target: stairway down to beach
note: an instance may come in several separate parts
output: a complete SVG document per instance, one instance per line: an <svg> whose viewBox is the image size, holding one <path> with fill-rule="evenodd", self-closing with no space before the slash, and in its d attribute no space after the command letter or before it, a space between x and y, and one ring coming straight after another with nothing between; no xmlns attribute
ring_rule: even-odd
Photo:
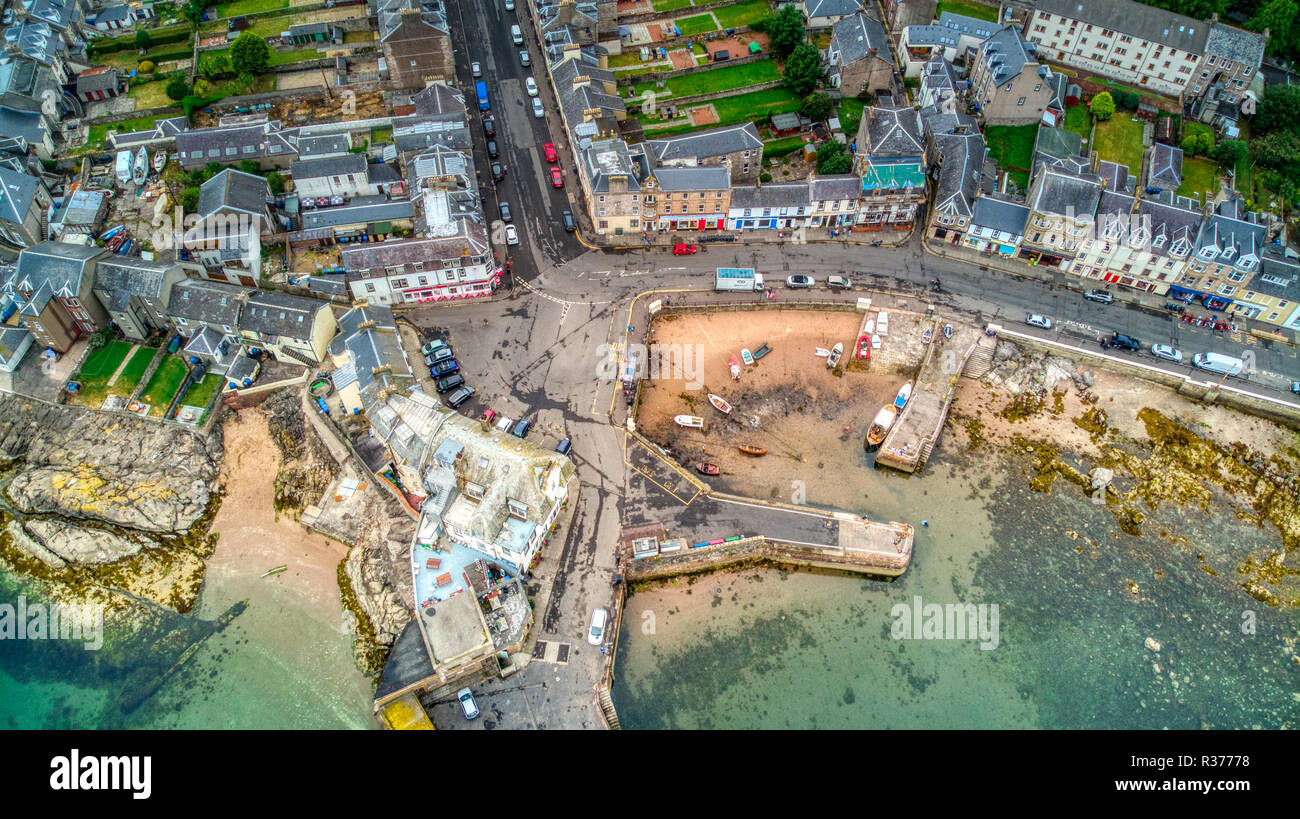
<svg viewBox="0 0 1300 819"><path fill-rule="evenodd" d="M598 689L598 699L601 710L607 724L610 730L621 730L621 725L610 695L609 686L601 684Z"/></svg>
<svg viewBox="0 0 1300 819"><path fill-rule="evenodd" d="M996 339L987 335L980 338L962 370L963 376L975 379L981 378L991 370L993 365L993 354L996 347Z"/></svg>

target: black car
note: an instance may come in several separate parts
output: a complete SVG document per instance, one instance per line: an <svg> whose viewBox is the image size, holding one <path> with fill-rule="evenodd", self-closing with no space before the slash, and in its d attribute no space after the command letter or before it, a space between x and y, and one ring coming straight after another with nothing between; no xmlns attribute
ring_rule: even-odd
<svg viewBox="0 0 1300 819"><path fill-rule="evenodd" d="M1109 304L1113 303L1114 299L1110 291L1099 289L1090 290L1085 293L1085 298L1097 302L1104 304Z"/></svg>
<svg viewBox="0 0 1300 819"><path fill-rule="evenodd" d="M489 138L487 141L487 150L490 158L496 159L499 155L498 148L495 140Z"/></svg>
<svg viewBox="0 0 1300 819"><path fill-rule="evenodd" d="M511 222L512 218L509 203L505 201L501 201L499 204L499 210L501 218L504 222Z"/></svg>
<svg viewBox="0 0 1300 819"><path fill-rule="evenodd" d="M459 407L471 398L475 392L474 388L468 386L464 386L445 396L446 403L454 409Z"/></svg>
<svg viewBox="0 0 1300 819"><path fill-rule="evenodd" d="M1129 336L1116 332L1112 336L1111 343L1116 347L1128 351L1137 351L1141 349L1141 345L1139 341Z"/></svg>
<svg viewBox="0 0 1300 819"><path fill-rule="evenodd" d="M435 386L438 393L445 393L464 384L464 378L459 372L448 375L435 379Z"/></svg>
<svg viewBox="0 0 1300 819"><path fill-rule="evenodd" d="M489 138L494 137L496 133L494 121L491 116L485 116L482 121L485 137Z"/></svg>
<svg viewBox="0 0 1300 819"><path fill-rule="evenodd" d="M504 178L505 173L500 163L496 162L491 162L491 172L494 182L499 182Z"/></svg>
<svg viewBox="0 0 1300 819"><path fill-rule="evenodd" d="M569 232L575 232L576 227L572 211L566 210L562 212L562 217L564 229Z"/></svg>

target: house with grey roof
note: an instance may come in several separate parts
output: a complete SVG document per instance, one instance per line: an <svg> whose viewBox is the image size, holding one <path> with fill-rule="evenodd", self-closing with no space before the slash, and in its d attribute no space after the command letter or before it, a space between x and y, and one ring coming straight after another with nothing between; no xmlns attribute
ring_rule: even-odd
<svg viewBox="0 0 1300 819"><path fill-rule="evenodd" d="M0 328L0 373L11 373L17 368L32 345L34 338L31 332L21 327L6 327Z"/></svg>
<svg viewBox="0 0 1300 819"><path fill-rule="evenodd" d="M620 96L612 71L593 66L569 50L550 67L552 82L558 97L562 117L576 149L581 150L594 141L619 135L619 123L627 118L626 104Z"/></svg>
<svg viewBox="0 0 1300 819"><path fill-rule="evenodd" d="M814 174L809 180L810 203L808 227L827 228L849 227L857 223L858 202L861 192L861 179L854 173L828 175Z"/></svg>
<svg viewBox="0 0 1300 819"><path fill-rule="evenodd" d="M201 189L196 223L184 233L183 242L193 259L201 264L205 276L255 287L260 278L261 264L261 236L279 232L279 225L270 208L270 192L266 180L259 176L228 168L204 182Z"/></svg>
<svg viewBox="0 0 1300 819"><path fill-rule="evenodd" d="M368 178L366 156L361 153L346 153L338 156L296 160L289 166L295 189L300 198L328 198L338 196L349 198L379 194Z"/></svg>
<svg viewBox="0 0 1300 819"><path fill-rule="evenodd" d="M1019 248L1030 213L1029 208L1024 204L997 196L980 196L975 199L965 240L966 246L987 253L996 253L1003 256L1014 256Z"/></svg>
<svg viewBox="0 0 1300 819"><path fill-rule="evenodd" d="M1259 273L1248 287L1235 294L1233 315L1254 319L1278 327L1295 330L1300 328L1300 252L1293 248L1277 244L1267 244L1262 254Z"/></svg>
<svg viewBox="0 0 1300 819"><path fill-rule="evenodd" d="M392 311L389 307L362 304L354 307L338 319L339 331L328 347L330 358L335 367L331 380L346 412L369 412L390 395L421 389L403 346Z"/></svg>
<svg viewBox="0 0 1300 819"><path fill-rule="evenodd" d="M1107 187L1098 206L1096 236L1083 244L1082 249L1069 268L1071 272L1088 279L1096 279L1141 291L1162 295L1183 276L1203 214L1198 203L1193 199L1175 196L1171 190L1135 197L1130 184L1126 192ZM1116 167L1103 167L1112 176L1120 175Z"/></svg>
<svg viewBox="0 0 1300 819"><path fill-rule="evenodd" d="M136 150L142 146L152 151L159 149L170 149L175 147L175 139L177 134L190 128L187 117L182 116L156 120L153 127L139 131L127 132L119 132L110 125L106 137L107 147L112 150Z"/></svg>
<svg viewBox="0 0 1300 819"><path fill-rule="evenodd" d="M920 77L925 66L932 61L950 62L956 57L959 38L952 30L942 26L931 24L907 26L901 34L898 50L898 57L903 66L905 77L916 79Z"/></svg>
<svg viewBox="0 0 1300 819"><path fill-rule="evenodd" d="M800 4L807 23L807 27L811 29L821 29L828 28L848 17L862 12L862 6L859 0L801 0Z"/></svg>
<svg viewBox="0 0 1300 819"><path fill-rule="evenodd" d="M443 0L377 0L376 9L380 45L383 55L380 65L380 77L399 89L420 89L435 81L455 81L449 18Z"/></svg>
<svg viewBox="0 0 1300 819"><path fill-rule="evenodd" d="M695 167L664 167L655 169L645 181L645 198L643 202L643 225L661 230L715 230L725 228L732 190L728 168L719 166Z"/></svg>
<svg viewBox="0 0 1300 819"><path fill-rule="evenodd" d="M1243 199L1236 198L1218 201L1200 227L1185 273L1171 290L1176 295L1189 293L1209 309L1221 310L1230 308L1238 291L1246 289L1259 272L1261 260L1269 239L1263 214L1246 211Z"/></svg>
<svg viewBox="0 0 1300 819"><path fill-rule="evenodd" d="M455 232L448 235L347 245L341 256L354 301L377 305L387 305L456 300L489 296L499 282L500 273L481 224L458 218L455 222Z"/></svg>
<svg viewBox="0 0 1300 819"><path fill-rule="evenodd" d="M945 111L965 114L965 106L959 98L958 82L951 63L941 56L936 56L920 66L918 75L920 83L917 93L917 101L922 108L933 107Z"/></svg>
<svg viewBox="0 0 1300 819"><path fill-rule="evenodd" d="M109 66L102 66L83 72L77 76L75 86L75 93L80 100L87 102L108 99L119 95L123 89L123 84L115 67Z"/></svg>
<svg viewBox="0 0 1300 819"><path fill-rule="evenodd" d="M864 14L858 13L843 19L833 25L831 41L826 52L827 74L832 87L838 88L843 95L856 97L865 90L874 94L895 92L895 65L890 41L880 23Z"/></svg>
<svg viewBox="0 0 1300 819"><path fill-rule="evenodd" d="M1039 125L1036 134L1031 163L1031 175L1036 174L1043 165L1073 173L1087 173L1090 168L1090 160L1083 152L1081 135L1066 129Z"/></svg>
<svg viewBox="0 0 1300 819"><path fill-rule="evenodd" d="M350 135L345 132L314 135L300 135L297 142L298 156L299 161L341 157L350 153L352 147Z"/></svg>
<svg viewBox="0 0 1300 819"><path fill-rule="evenodd" d="M986 153L984 138L976 129L970 129L960 133L936 134L933 139L936 166L933 171L934 191L929 212L929 232L931 237L956 244L961 244L970 225L975 201L980 192L980 184Z"/></svg>
<svg viewBox="0 0 1300 819"><path fill-rule="evenodd" d="M590 216L598 234L602 236L641 232L645 230L642 197L646 190L646 183L651 175L651 163L644 144L630 146L620 138L593 140L578 156L579 174L590 210Z"/></svg>
<svg viewBox="0 0 1300 819"><path fill-rule="evenodd" d="M1216 18L1210 27L1199 73L1193 75L1191 91L1187 96L1186 107L1189 115L1205 123L1214 123L1220 130L1237 119L1250 85L1256 78L1264 57L1267 33L1255 33L1218 22Z"/></svg>
<svg viewBox="0 0 1300 819"><path fill-rule="evenodd" d="M47 241L23 249L5 285L5 290L14 296L22 325L31 331L39 344L61 353L66 352L81 336L97 332L107 326L109 317L93 294L96 263L110 255L106 249L89 245Z"/></svg>
<svg viewBox="0 0 1300 819"><path fill-rule="evenodd" d="M0 165L0 239L11 248L18 249L35 245L44 240L42 229L42 217L53 206L53 200L45 184L40 178Z"/></svg>
<svg viewBox="0 0 1300 819"><path fill-rule="evenodd" d="M341 206L303 209L297 218L297 229L289 234L289 240L293 246L312 246L358 240L362 236L377 237L390 234L399 229L411 230L415 214L415 204L409 199L389 199L384 196L358 197Z"/></svg>
<svg viewBox="0 0 1300 819"><path fill-rule="evenodd" d="M238 337L239 316L244 302L253 291L227 282L191 278L178 280L172 286L166 310L166 318L184 340L182 350L187 359L192 356L204 361L212 372L229 373L242 349Z"/></svg>
<svg viewBox="0 0 1300 819"><path fill-rule="evenodd" d="M172 135L182 167L189 170L215 162L225 165L238 163L247 160L256 160L262 168L284 168L297 158L297 131L283 130L278 122L263 121L239 125L179 130Z"/></svg>
<svg viewBox="0 0 1300 819"><path fill-rule="evenodd" d="M811 210L811 193L809 181L804 180L796 182L772 183L733 188L730 210L728 216L728 228L732 230L771 229L793 229L806 226Z"/></svg>
<svg viewBox="0 0 1300 819"><path fill-rule="evenodd" d="M338 329L337 321L329 303L314 298L290 295L276 291L256 290L248 297L240 314L238 327L240 343L247 350L264 350L279 361L313 366L323 361L330 341Z"/></svg>
<svg viewBox="0 0 1300 819"><path fill-rule="evenodd" d="M177 262L152 261L136 257L122 257L114 255L103 258L95 267L93 291L111 319L127 338L141 342L156 333L164 333L170 323L167 317L167 309L173 286L187 277L186 267Z"/></svg>
<svg viewBox="0 0 1300 819"><path fill-rule="evenodd" d="M1184 151L1179 147L1157 142L1148 151L1147 169L1148 173L1146 185L1150 188L1176 190L1183 182L1183 165Z"/></svg>
<svg viewBox="0 0 1300 819"><path fill-rule="evenodd" d="M865 109L858 131L853 169L862 181L862 195L858 210L858 223L869 230L882 230L887 226L897 230L909 230L921 205L925 202L927 153L919 113L909 106L898 106L881 100L880 104Z"/></svg>
<svg viewBox="0 0 1300 819"><path fill-rule="evenodd" d="M463 92L443 82L434 82L411 96L411 103L414 108L414 115L422 119L441 121L446 120L461 122L465 120L467 108Z"/></svg>
<svg viewBox="0 0 1300 819"><path fill-rule="evenodd" d="M707 167L722 166L728 169L733 184L751 183L756 180L760 170L763 143L753 122L704 130L678 136L647 140L645 144L657 167Z"/></svg>
<svg viewBox="0 0 1300 819"><path fill-rule="evenodd" d="M1090 236L1103 189L1100 177L1089 173L1079 174L1043 165L1032 179L1026 202L1031 212L1020 255L1046 264L1065 268L1078 252L1083 242Z"/></svg>
<svg viewBox="0 0 1300 819"><path fill-rule="evenodd" d="M1035 48L1028 44L1014 27L1004 26L977 46L969 73L970 89L968 97L987 125L1017 125L1041 121L1048 108L1052 95L1050 67L1038 61Z"/></svg>

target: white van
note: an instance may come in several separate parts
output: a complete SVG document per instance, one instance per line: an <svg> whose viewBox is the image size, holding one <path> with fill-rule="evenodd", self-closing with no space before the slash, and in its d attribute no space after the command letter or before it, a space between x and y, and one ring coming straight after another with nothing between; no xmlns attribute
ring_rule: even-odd
<svg viewBox="0 0 1300 819"><path fill-rule="evenodd" d="M1212 372L1234 376L1239 375L1244 369L1244 362L1240 359L1213 352L1207 352L1194 355L1192 361L1196 367Z"/></svg>
<svg viewBox="0 0 1300 819"><path fill-rule="evenodd" d="M524 41L520 27L517 25L511 25L511 33L512 39L515 45L523 45Z"/></svg>

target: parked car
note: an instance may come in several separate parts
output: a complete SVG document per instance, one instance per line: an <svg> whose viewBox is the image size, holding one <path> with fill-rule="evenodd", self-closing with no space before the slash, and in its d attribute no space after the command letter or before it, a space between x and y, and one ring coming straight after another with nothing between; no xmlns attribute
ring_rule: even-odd
<svg viewBox="0 0 1300 819"><path fill-rule="evenodd" d="M529 52L525 50L521 50L519 53L520 62L523 67L529 67L531 63Z"/></svg>
<svg viewBox="0 0 1300 819"><path fill-rule="evenodd" d="M512 218L509 203L505 201L501 201L499 204L499 210L501 218L504 222L511 222Z"/></svg>
<svg viewBox="0 0 1300 819"><path fill-rule="evenodd" d="M460 368L459 364L454 358L439 362L431 366L430 370L433 377L439 377L458 372Z"/></svg>
<svg viewBox="0 0 1300 819"><path fill-rule="evenodd" d="M513 224L507 224L505 231L506 241L508 245L518 245L519 243L518 234L516 228Z"/></svg>
<svg viewBox="0 0 1300 819"><path fill-rule="evenodd" d="M494 139L488 137L486 145L489 157L493 159L498 158L499 154L497 144Z"/></svg>
<svg viewBox="0 0 1300 819"><path fill-rule="evenodd" d="M498 182L505 178L505 172L501 164L497 162L491 162L491 171L494 182Z"/></svg>
<svg viewBox="0 0 1300 819"><path fill-rule="evenodd" d="M481 64L475 60L471 65L472 76L475 78L480 78L482 75L482 71Z"/></svg>
<svg viewBox="0 0 1300 819"><path fill-rule="evenodd" d="M512 25L510 29L512 40L516 46L523 46L524 40L521 29L518 25Z"/></svg>
<svg viewBox="0 0 1300 819"><path fill-rule="evenodd" d="M571 443L570 439L566 438L561 440L554 450L561 455L567 455L571 448Z"/></svg>
<svg viewBox="0 0 1300 819"><path fill-rule="evenodd" d="M1127 335L1116 332L1112 334L1111 344L1119 348L1131 352L1141 350L1141 345L1139 341Z"/></svg>
<svg viewBox="0 0 1300 819"><path fill-rule="evenodd" d="M554 188L562 188L564 185L563 175L559 167L551 166L550 171L551 182Z"/></svg>
<svg viewBox="0 0 1300 819"><path fill-rule="evenodd" d="M558 159L556 150L554 144L548 142L544 144L543 149L547 161L553 163Z"/></svg>
<svg viewBox="0 0 1300 819"><path fill-rule="evenodd" d="M427 356L445 348L449 348L450 346L444 339L436 339L425 344L422 348L421 353Z"/></svg>
<svg viewBox="0 0 1300 819"><path fill-rule="evenodd" d="M673 249L673 255L691 255L698 252L698 246L691 244L676 244Z"/></svg>
<svg viewBox="0 0 1300 819"><path fill-rule="evenodd" d="M491 138L496 135L494 120L491 116L484 116L482 121L485 137Z"/></svg>
<svg viewBox="0 0 1300 819"><path fill-rule="evenodd" d="M515 4L514 0L504 0L504 6L507 11L515 11Z"/></svg>
<svg viewBox="0 0 1300 819"><path fill-rule="evenodd" d="M1084 294L1085 298L1103 304L1111 304L1114 300L1113 296L1109 291L1100 289L1094 289L1088 291Z"/></svg>
<svg viewBox="0 0 1300 819"><path fill-rule="evenodd" d="M537 97L539 93L539 89L535 80L531 75L525 79L525 88L529 97Z"/></svg>
<svg viewBox="0 0 1300 819"><path fill-rule="evenodd" d="M1183 359L1182 352L1168 345L1156 344L1151 347L1151 352L1155 357L1177 363L1181 363Z"/></svg>
<svg viewBox="0 0 1300 819"><path fill-rule="evenodd" d="M1051 319L1039 314L1029 314L1026 319L1027 324L1045 329L1051 329L1053 325Z"/></svg>
<svg viewBox="0 0 1300 819"><path fill-rule="evenodd" d="M445 347L425 356L425 361L426 365L433 366L439 363L453 358L453 350L449 347Z"/></svg>
<svg viewBox="0 0 1300 819"><path fill-rule="evenodd" d="M435 387L438 393L445 393L464 384L464 378L462 374L458 373L449 374L435 379Z"/></svg>
<svg viewBox="0 0 1300 819"><path fill-rule="evenodd" d="M593 613L592 618L587 637L588 643L594 646L598 646L602 643L606 624L608 616L607 611L603 608L596 608Z"/></svg>
<svg viewBox="0 0 1300 819"><path fill-rule="evenodd" d="M562 219L565 231L572 232L576 231L576 226L572 212L568 210L562 211Z"/></svg>
<svg viewBox="0 0 1300 819"><path fill-rule="evenodd" d="M815 280L810 276L799 274L788 276L785 283L788 288L809 288L815 286Z"/></svg>
<svg viewBox="0 0 1300 819"><path fill-rule="evenodd" d="M445 400L450 407L454 409L459 407L471 398L475 392L474 388L467 386L462 386L451 393L445 396Z"/></svg>
<svg viewBox="0 0 1300 819"><path fill-rule="evenodd" d="M531 427L531 422L527 419L520 419L515 425L511 431L511 434L521 439L525 438Z"/></svg>
<svg viewBox="0 0 1300 819"><path fill-rule="evenodd" d="M832 275L827 278L827 286L833 290L851 289L852 285L851 279L847 277L836 275Z"/></svg>
<svg viewBox="0 0 1300 819"><path fill-rule="evenodd" d="M545 114L544 108L540 98L534 97L532 103L534 118L543 118Z"/></svg>
<svg viewBox="0 0 1300 819"><path fill-rule="evenodd" d="M457 698L460 703L464 716L468 721L477 718L480 713L470 688L466 687L461 689L457 693Z"/></svg>
<svg viewBox="0 0 1300 819"><path fill-rule="evenodd" d="M1291 383L1290 388L1291 392L1296 394L1300 394L1300 381L1296 381Z"/></svg>

